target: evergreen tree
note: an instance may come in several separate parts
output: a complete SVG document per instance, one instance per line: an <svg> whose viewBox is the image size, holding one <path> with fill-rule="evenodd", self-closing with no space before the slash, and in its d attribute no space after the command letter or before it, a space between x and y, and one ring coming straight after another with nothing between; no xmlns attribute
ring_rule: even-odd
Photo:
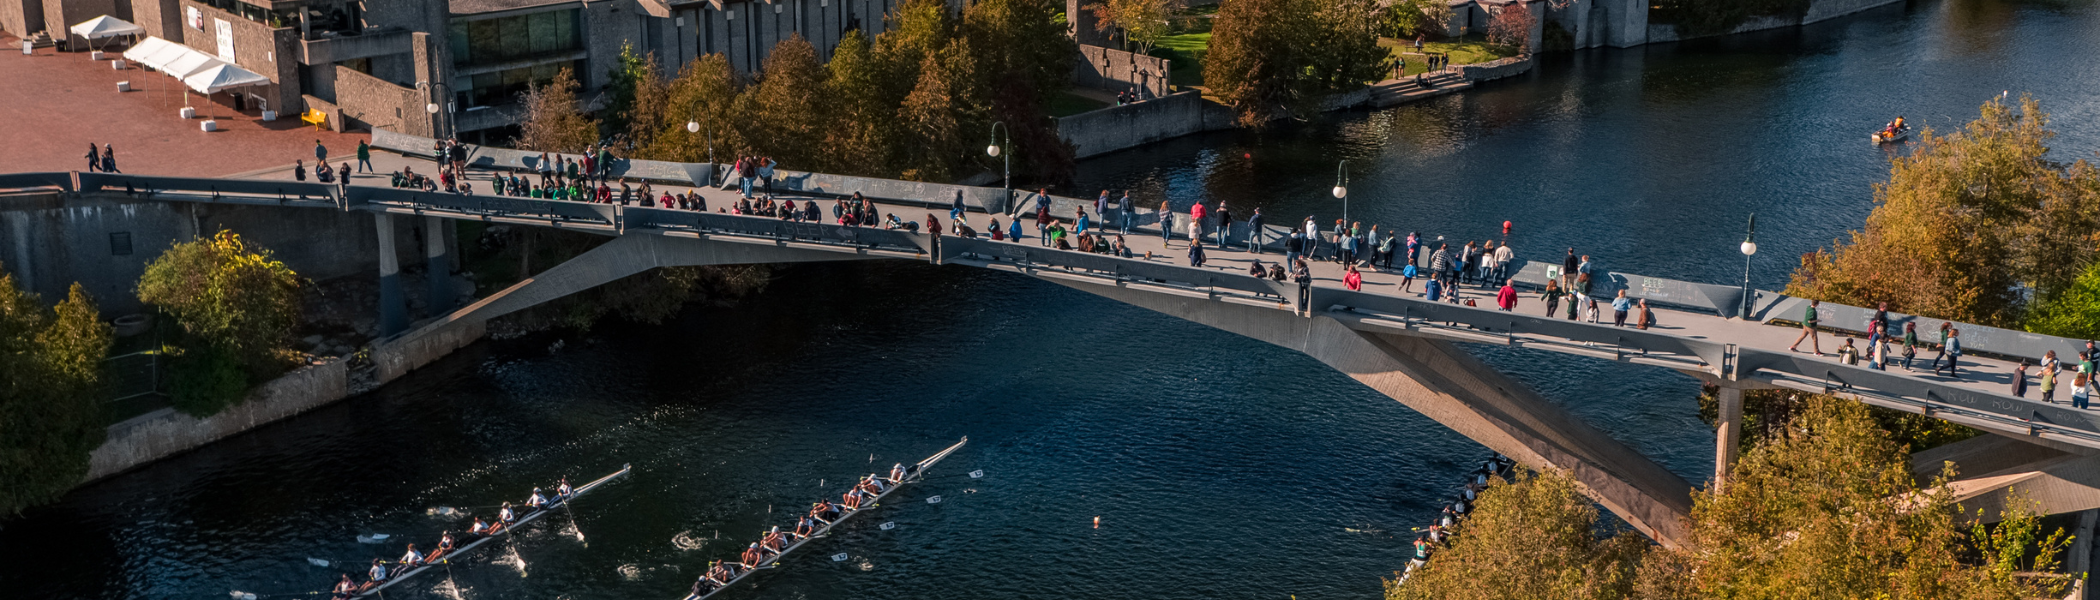
<svg viewBox="0 0 2100 600"><path fill-rule="evenodd" d="M819 64L814 47L797 33L777 44L764 62L762 75L757 85L743 95L745 122L750 125L749 139L760 140L759 151L792 168L810 171L832 171L829 151L823 144L826 133L833 128L829 111L831 104L823 95L827 77L824 68Z"/></svg>
<svg viewBox="0 0 2100 600"><path fill-rule="evenodd" d="M892 67L879 59L865 36L857 29L843 35L828 65L829 76L826 82L826 95L837 118L836 125L827 131L825 146L833 155L829 162L844 174L880 177L890 175L894 158L895 117L903 96L890 84Z"/></svg>

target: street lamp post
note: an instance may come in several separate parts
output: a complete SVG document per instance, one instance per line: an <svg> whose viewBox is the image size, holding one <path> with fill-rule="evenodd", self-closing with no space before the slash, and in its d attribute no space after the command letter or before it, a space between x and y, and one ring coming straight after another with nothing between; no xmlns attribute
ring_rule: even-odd
<svg viewBox="0 0 2100 600"><path fill-rule="evenodd" d="M1745 257L1745 273L1743 281L1742 302L1739 312L1739 317L1746 320L1751 318L1754 305L1754 292L1750 282L1750 260L1757 250L1757 246L1754 240L1755 234L1755 214L1751 213L1748 222L1748 231L1745 239L1738 248Z"/></svg>
<svg viewBox="0 0 2100 600"><path fill-rule="evenodd" d="M1345 228L1348 224L1348 193L1347 186L1348 182L1346 168L1348 160L1342 160L1338 166L1337 173L1337 183L1331 192L1336 199L1340 199L1344 201L1344 207L1343 220Z"/></svg>
<svg viewBox="0 0 2100 600"><path fill-rule="evenodd" d="M438 100L445 99L438 95L438 89L446 85L439 82L417 82L417 89L428 91L431 95L431 101L426 104L426 113L432 116L432 137L440 139L444 139L450 137L445 134L444 127L446 119L438 115L442 108ZM446 100L445 105L450 106L450 101Z"/></svg>
<svg viewBox="0 0 2100 600"><path fill-rule="evenodd" d="M1012 186L1010 178L1011 164L1011 151L1005 151L1002 179L1004 190L1004 208L1011 209L1013 202ZM1003 122L995 122L991 126L991 142L986 149L986 155L997 158L1002 156L1002 150L998 135ZM1010 127L1007 129L1006 146L1012 146Z"/></svg>
<svg viewBox="0 0 2100 600"><path fill-rule="evenodd" d="M712 131L710 128L707 133L707 154L711 167L715 162L712 145ZM700 133L700 124L695 121L689 121L686 128L691 133Z"/></svg>

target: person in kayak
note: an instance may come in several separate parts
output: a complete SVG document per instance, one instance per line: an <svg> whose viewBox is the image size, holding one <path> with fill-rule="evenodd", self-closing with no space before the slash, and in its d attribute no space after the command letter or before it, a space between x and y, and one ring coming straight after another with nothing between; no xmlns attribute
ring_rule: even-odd
<svg viewBox="0 0 2100 600"><path fill-rule="evenodd" d="M1899 115L1887 125L1883 132L1883 137L1892 137L1898 132L1905 128L1906 124L1904 117Z"/></svg>

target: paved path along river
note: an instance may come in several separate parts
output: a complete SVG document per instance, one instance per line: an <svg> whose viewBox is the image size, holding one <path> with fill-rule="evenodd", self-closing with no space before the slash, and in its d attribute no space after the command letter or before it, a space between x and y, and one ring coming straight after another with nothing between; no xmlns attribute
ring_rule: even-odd
<svg viewBox="0 0 2100 600"><path fill-rule="evenodd" d="M738 598L1193 598L1364 597L1405 560L1405 528L1423 521L1479 448L1305 357L1044 283L976 270L884 262L798 267L742 308L697 308L660 327L608 327L588 335L483 343L389 388L87 488L0 528L0 584L23 598L225 598L226 591L289 592L321 588L337 573L305 559L359 560L400 550L356 543L361 532L427 537L451 522L425 515L431 507L491 504L558 475L601 474L633 461L637 474L576 506L585 549L562 520L451 573L455 583L413 598L674 598L704 562L769 522L767 509L800 504L883 461L917 458L967 433L974 443L940 469L988 476L931 482L834 543L859 559L835 564L814 553L734 594ZM1740 212L1766 214L1756 281L1770 289L1783 282L1788 259L1860 223L1884 166L1857 126L1904 112L1937 125L1960 118L1999 89L2034 90L2058 116L2058 147L2076 157L2100 148L2090 68L2063 57L2100 55L2091 7L1977 0L1929 0L1772 37L1585 53L1546 61L1532 74L1423 104L1348 118L1304 132L1202 136L1087 163L1081 189L1131 187L1184 207L1196 197L1267 208L1272 218L1339 212L1330 196L1335 144L1355 165L1353 216L1429 232L1490 238L1502 219L1518 219L1517 248L1532 257L1576 242L1614 269L1704 282L1740 277ZM1705 477L1712 445L1691 404L1692 380L1663 370L1523 350L1479 348L1482 357L1693 480Z"/></svg>

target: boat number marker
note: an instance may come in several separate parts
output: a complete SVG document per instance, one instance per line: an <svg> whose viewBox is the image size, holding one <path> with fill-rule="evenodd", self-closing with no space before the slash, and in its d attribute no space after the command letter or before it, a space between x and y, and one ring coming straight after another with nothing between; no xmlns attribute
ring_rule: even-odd
<svg viewBox="0 0 2100 600"><path fill-rule="evenodd" d="M984 471L980 469L981 470L975 470L969 473L969 476L974 479L975 478L982 478L984 475Z"/></svg>
<svg viewBox="0 0 2100 600"><path fill-rule="evenodd" d="M886 522L879 525L879 529L887 531L895 528L896 526L895 522Z"/></svg>
<svg viewBox="0 0 2100 600"><path fill-rule="evenodd" d="M937 504L943 501L942 496L936 495L931 497L927 498L926 502L930 504Z"/></svg>
<svg viewBox="0 0 2100 600"><path fill-rule="evenodd" d="M837 553L839 554L832 555L831 558L834 562L842 562L848 559L849 557L848 553Z"/></svg>

